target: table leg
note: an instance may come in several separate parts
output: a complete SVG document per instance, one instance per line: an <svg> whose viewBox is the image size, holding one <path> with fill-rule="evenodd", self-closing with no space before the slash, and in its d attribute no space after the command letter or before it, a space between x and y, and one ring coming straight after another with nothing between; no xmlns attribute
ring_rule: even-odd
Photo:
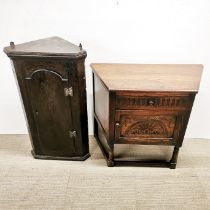
<svg viewBox="0 0 210 210"><path fill-rule="evenodd" d="M169 165L170 169L175 169L176 167L178 156L179 151L179 147L176 147L175 145L172 157L170 161L170 167Z"/></svg>
<svg viewBox="0 0 210 210"><path fill-rule="evenodd" d="M113 145L111 146L110 147L110 151L109 151L107 163L108 167L113 167L114 165L114 145Z"/></svg>

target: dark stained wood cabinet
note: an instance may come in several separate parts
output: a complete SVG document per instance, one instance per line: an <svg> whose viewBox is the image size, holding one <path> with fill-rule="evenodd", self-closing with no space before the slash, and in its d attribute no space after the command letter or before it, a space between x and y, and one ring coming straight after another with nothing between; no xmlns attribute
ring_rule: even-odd
<svg viewBox="0 0 210 210"><path fill-rule="evenodd" d="M4 51L12 61L15 76L16 76L24 107L33 149L32 153L35 158L48 159L84 160L89 157L88 134L87 109L86 106L86 93L85 70L84 64L87 52L83 50L81 44L79 47L58 37L52 37L17 45L11 43L9 47L4 48Z"/></svg>
<svg viewBox="0 0 210 210"><path fill-rule="evenodd" d="M104 64L92 64L93 74L94 113L94 134L98 142L107 161L108 166L121 163L115 159L114 148L116 144L131 144L154 145L163 145L174 146L174 151L171 160L167 162L153 160L148 162L142 162L142 165L153 165L166 166L172 168L176 167L177 160L179 149L182 145L185 133L196 93L198 92L203 65L160 65Z"/></svg>

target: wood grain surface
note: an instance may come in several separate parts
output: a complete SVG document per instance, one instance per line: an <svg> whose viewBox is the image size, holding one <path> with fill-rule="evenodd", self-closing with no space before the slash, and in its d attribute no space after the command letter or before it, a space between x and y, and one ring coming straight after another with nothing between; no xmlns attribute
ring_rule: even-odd
<svg viewBox="0 0 210 210"><path fill-rule="evenodd" d="M198 91L203 68L202 64L111 64L95 63L90 65L93 70L99 77L104 83L106 87L110 90L127 90L150 91L175 91L192 92L196 92Z"/></svg>

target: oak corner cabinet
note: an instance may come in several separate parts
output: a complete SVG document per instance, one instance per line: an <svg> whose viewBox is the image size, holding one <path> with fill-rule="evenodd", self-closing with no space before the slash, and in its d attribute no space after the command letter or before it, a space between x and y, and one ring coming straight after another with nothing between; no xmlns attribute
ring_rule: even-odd
<svg viewBox="0 0 210 210"><path fill-rule="evenodd" d="M140 165L147 166L153 166L168 167L172 169L176 167L179 149L182 145L185 133L196 93L198 92L203 66L198 64L194 65L187 64L183 65L159 65L151 64L147 65L141 64L97 64L91 64L93 72L94 111L94 134L107 162L107 166L112 166L127 162L128 164L136 162ZM122 161L115 159L115 148L119 144L131 144L154 145L162 145L173 146L173 153L171 159L167 161L159 161L155 160L143 161L131 160Z"/></svg>
<svg viewBox="0 0 210 210"><path fill-rule="evenodd" d="M12 61L13 70L16 77L25 112L29 132L32 146L32 155L36 158L43 159L84 160L89 157L88 132L87 112L86 103L86 93L85 70L84 64L87 54L82 48L81 44L77 46L59 37L49 37L51 38L42 39L22 44L16 45L11 41L10 46L4 48L4 51Z"/></svg>

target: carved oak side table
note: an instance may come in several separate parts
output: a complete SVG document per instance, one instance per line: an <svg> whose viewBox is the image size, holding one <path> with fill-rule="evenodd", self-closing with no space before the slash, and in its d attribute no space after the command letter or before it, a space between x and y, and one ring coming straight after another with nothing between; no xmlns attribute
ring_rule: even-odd
<svg viewBox="0 0 210 210"><path fill-rule="evenodd" d="M15 76L16 76L25 111L30 136L33 149L32 153L35 158L48 159L84 160L89 157L88 134L87 118L86 97L85 71L84 62L87 55L81 45L77 46L59 37L53 37L16 45L12 41L9 47L4 48L4 51L12 61Z"/></svg>
<svg viewBox="0 0 210 210"><path fill-rule="evenodd" d="M94 134L98 142L107 161L107 166L113 166L120 162L115 160L114 149L117 144L131 144L154 145L163 145L174 146L174 150L170 161L157 161L141 162L145 165L152 165L168 167L174 169L176 166L179 149L182 145L183 140L193 104L195 96L198 91L203 65L160 65L104 64L92 64L93 74L94 110Z"/></svg>

